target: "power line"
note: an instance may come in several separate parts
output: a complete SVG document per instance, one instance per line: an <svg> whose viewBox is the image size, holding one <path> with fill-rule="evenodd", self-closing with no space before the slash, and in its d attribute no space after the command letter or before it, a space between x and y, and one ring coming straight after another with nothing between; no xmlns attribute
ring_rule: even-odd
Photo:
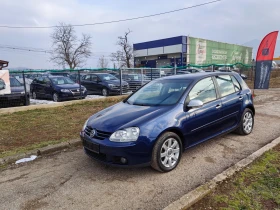
<svg viewBox="0 0 280 210"><path fill-rule="evenodd" d="M100 22L84 24L79 24L71 25L75 27L92 26L99 25L116 23L129 21L147 18L168 14L190 9L207 5L215 3L222 1L223 0L215 0L213 1L207 2L200 4L195 5L179 9L154 14L131 18L116 20L108 21L104 22ZM0 28L19 29L44 29L51 28L55 28L58 26L12 26L2 25Z"/></svg>

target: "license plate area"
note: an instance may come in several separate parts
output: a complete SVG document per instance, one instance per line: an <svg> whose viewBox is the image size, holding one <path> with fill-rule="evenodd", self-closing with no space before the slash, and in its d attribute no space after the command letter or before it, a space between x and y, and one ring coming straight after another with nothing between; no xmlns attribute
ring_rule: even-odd
<svg viewBox="0 0 280 210"><path fill-rule="evenodd" d="M99 154L100 152L100 145L92 142L86 141L88 140L83 140L83 146L87 148L89 150L95 153Z"/></svg>

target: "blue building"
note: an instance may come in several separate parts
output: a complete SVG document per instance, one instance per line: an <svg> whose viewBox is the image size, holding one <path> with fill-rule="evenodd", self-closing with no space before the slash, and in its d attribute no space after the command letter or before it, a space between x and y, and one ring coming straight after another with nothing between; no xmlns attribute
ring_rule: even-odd
<svg viewBox="0 0 280 210"><path fill-rule="evenodd" d="M172 66L176 63L177 66L186 66L187 42L187 36L179 36L175 37L157 40L140 43L133 44L134 52L134 63L135 67L145 67L158 68L164 66Z"/></svg>

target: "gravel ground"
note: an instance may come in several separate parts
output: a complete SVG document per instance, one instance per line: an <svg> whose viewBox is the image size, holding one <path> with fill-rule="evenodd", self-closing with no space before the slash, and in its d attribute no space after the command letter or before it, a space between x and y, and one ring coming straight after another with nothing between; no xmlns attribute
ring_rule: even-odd
<svg viewBox="0 0 280 210"><path fill-rule="evenodd" d="M1 190L0 199L0 209L93 209L162 209L188 192L198 186L204 183L234 164L251 154L280 135L280 91L257 91L256 104L256 114L254 132L248 136L241 136L234 134L229 134L209 141L187 150L183 155L180 163L176 169L168 173L159 173L149 168L137 168L129 169L117 168L98 163L86 156L81 148L71 151L66 151L46 157L5 170L0 173L0 186Z"/></svg>

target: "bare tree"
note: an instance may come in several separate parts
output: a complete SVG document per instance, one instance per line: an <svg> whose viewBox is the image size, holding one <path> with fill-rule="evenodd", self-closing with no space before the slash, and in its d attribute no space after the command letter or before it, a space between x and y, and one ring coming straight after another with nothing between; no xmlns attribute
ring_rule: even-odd
<svg viewBox="0 0 280 210"><path fill-rule="evenodd" d="M98 61L98 68L108 68L109 67L109 63L108 59L106 59L104 55L100 57Z"/></svg>
<svg viewBox="0 0 280 210"><path fill-rule="evenodd" d="M133 48L128 39L128 36L132 31L131 32L129 28L127 32L126 31L124 37L120 36L118 38L117 45L121 48L116 53L112 53L111 56L113 62L117 62L118 63L120 68L124 67L131 68L133 65Z"/></svg>
<svg viewBox="0 0 280 210"><path fill-rule="evenodd" d="M51 36L52 40L53 51L52 52L51 61L55 62L58 65L62 66L69 65L69 69L74 69L77 67L82 67L86 60L91 54L91 50L90 49L92 44L90 35L82 34L82 38L79 40L74 29L73 25L68 25L64 23L60 23L60 25L55 28Z"/></svg>

